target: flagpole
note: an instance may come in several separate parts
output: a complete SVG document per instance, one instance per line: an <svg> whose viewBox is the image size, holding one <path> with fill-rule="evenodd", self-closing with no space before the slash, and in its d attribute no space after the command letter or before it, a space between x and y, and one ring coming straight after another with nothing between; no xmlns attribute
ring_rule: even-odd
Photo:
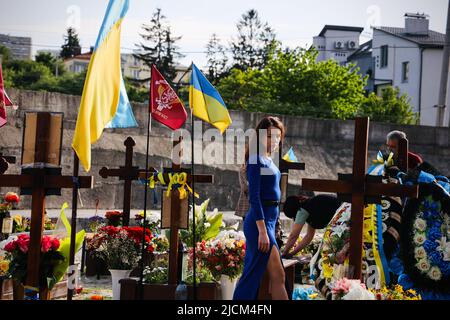
<svg viewBox="0 0 450 320"><path fill-rule="evenodd" d="M144 269L145 265L144 260L145 262L145 240L146 222L147 212L146 214L147 206L148 185L149 173L149 139L151 128L151 106L148 111L147 128L146 154L145 171L145 175L144 200L144 205L143 228L142 242L141 261L141 268L140 272L139 289L140 298L142 301L144 297L143 294L144 292L143 287ZM150 96L152 93L150 84L150 86ZM150 97L150 105L152 99Z"/></svg>
<svg viewBox="0 0 450 320"><path fill-rule="evenodd" d="M193 230L193 300L196 301L197 299L197 295L196 272L196 225L195 218L196 220L195 209L195 179L192 179L191 183L192 185L192 198L193 220L193 226L192 224ZM194 115L193 106L189 106L191 107L191 165L191 172L192 178L194 175L194 146L195 136ZM192 63L191 65L191 71L192 69Z"/></svg>
<svg viewBox="0 0 450 320"><path fill-rule="evenodd" d="M78 199L78 188L79 184L78 180L79 176L79 159L77 153L73 151L74 156L73 165L73 175L74 183L72 193L72 206L71 227L70 240L69 263L70 268L75 265L76 228L77 211ZM72 269L73 274L69 274L68 284L67 299L68 301L72 301L74 293L76 289L74 286L72 289L71 285L76 283L76 280L71 277L76 277L76 273L77 269Z"/></svg>

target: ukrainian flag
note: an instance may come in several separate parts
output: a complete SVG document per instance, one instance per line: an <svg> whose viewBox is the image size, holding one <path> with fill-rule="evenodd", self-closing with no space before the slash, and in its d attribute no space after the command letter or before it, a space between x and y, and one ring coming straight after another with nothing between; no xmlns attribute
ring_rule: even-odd
<svg viewBox="0 0 450 320"><path fill-rule="evenodd" d="M136 127L137 125L126 93L121 71L120 43L121 25L129 7L129 0L110 0L90 62L85 82L72 145L86 171L90 171L91 163L91 145L99 139L105 127L113 128Z"/></svg>
<svg viewBox="0 0 450 320"><path fill-rule="evenodd" d="M190 87L190 92L189 103L194 116L203 120L218 128L222 135L232 122L227 108L222 98L218 92L194 64L192 64L192 73Z"/></svg>
<svg viewBox="0 0 450 320"><path fill-rule="evenodd" d="M294 152L292 146L289 150L283 157L284 160L290 162L298 162L298 160Z"/></svg>

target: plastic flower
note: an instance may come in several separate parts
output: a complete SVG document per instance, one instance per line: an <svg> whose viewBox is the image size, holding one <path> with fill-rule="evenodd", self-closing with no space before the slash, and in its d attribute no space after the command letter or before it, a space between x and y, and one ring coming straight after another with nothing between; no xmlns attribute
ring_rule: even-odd
<svg viewBox="0 0 450 320"><path fill-rule="evenodd" d="M414 250L414 254L416 259L420 260L423 259L427 257L427 254L425 249L422 245L421 247L416 247Z"/></svg>
<svg viewBox="0 0 450 320"><path fill-rule="evenodd" d="M416 219L414 223L414 227L418 230L422 232L426 230L427 226L427 224L425 220L420 218L419 218L417 219Z"/></svg>
<svg viewBox="0 0 450 320"><path fill-rule="evenodd" d="M433 266L429 271L427 274L428 274L429 278L433 280L438 281L441 279L442 275L442 274L439 268L435 266Z"/></svg>
<svg viewBox="0 0 450 320"><path fill-rule="evenodd" d="M8 203L14 203L18 204L20 202L20 198L16 193L12 192L8 192L4 197L4 201Z"/></svg>
<svg viewBox="0 0 450 320"><path fill-rule="evenodd" d="M323 269L324 278L331 279L333 273L333 269L331 265L328 263L323 263L322 267Z"/></svg>
<svg viewBox="0 0 450 320"><path fill-rule="evenodd" d="M0 276L4 275L8 272L9 268L10 261L9 263L9 261L2 258L0 258Z"/></svg>
<svg viewBox="0 0 450 320"><path fill-rule="evenodd" d="M425 235L421 233L416 233L418 234L414 235L414 240L415 244L420 245L422 245L426 240L426 239Z"/></svg>
<svg viewBox="0 0 450 320"><path fill-rule="evenodd" d="M427 272L430 268L431 267L429 261L427 259L423 259L419 261L416 265L419 270L423 272Z"/></svg>

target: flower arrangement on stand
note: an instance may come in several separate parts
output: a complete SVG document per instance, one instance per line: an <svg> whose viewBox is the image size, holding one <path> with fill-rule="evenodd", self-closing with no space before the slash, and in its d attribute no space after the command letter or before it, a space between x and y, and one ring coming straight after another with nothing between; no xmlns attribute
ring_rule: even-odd
<svg viewBox="0 0 450 320"><path fill-rule="evenodd" d="M222 296L224 300L231 300L234 292L234 289L238 279L242 272L246 246L244 236L242 232L237 232L233 230L229 230L223 231L213 240L209 241L202 240L204 241L197 243L196 252L199 266L208 269L209 271L216 280L220 280L222 288ZM193 250L192 248L190 251L190 258L192 261Z"/></svg>
<svg viewBox="0 0 450 320"><path fill-rule="evenodd" d="M411 289L405 291L401 285L395 285L394 287L389 289L386 287L377 290L375 289L369 289L369 291L373 293L375 296L376 300L422 300L421 296L416 291Z"/></svg>
<svg viewBox="0 0 450 320"><path fill-rule="evenodd" d="M41 269L40 282L40 287L51 290L58 280L55 274L56 269L65 259L64 255L58 250L60 247L60 240L54 237L48 236L43 236L41 246L40 271ZM18 282L23 284L25 282L27 273L27 263L30 238L28 234L22 234L6 244L4 249L7 253L6 258L9 262L8 270L7 272L9 276Z"/></svg>
<svg viewBox="0 0 450 320"><path fill-rule="evenodd" d="M113 295L114 300L120 300L120 285L119 280L129 277L132 270L138 266L141 256L143 233L144 231L142 227L121 227L107 226L99 229L88 245L88 249L92 252L95 257L105 261L112 275ZM154 252L154 247L151 242L152 234L150 230L146 228L145 233L145 243L146 251L150 254Z"/></svg>

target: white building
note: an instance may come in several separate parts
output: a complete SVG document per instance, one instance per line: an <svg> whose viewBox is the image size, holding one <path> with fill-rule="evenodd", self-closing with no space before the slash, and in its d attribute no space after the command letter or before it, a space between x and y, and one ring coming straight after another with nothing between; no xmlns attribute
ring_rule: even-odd
<svg viewBox="0 0 450 320"><path fill-rule="evenodd" d="M313 38L313 45L319 52L317 60L322 61L333 59L343 64L347 62L347 58L359 48L360 42L360 36L364 28L358 27L341 26L329 25L325 25L319 35Z"/></svg>
<svg viewBox="0 0 450 320"><path fill-rule="evenodd" d="M123 77L124 77L136 80L141 80L150 79L151 75L150 68L141 60L137 58L132 54L121 54L122 71ZM147 87L149 87L149 80L143 84Z"/></svg>
<svg viewBox="0 0 450 320"><path fill-rule="evenodd" d="M402 93L406 93L411 99L411 104L416 112L420 113L420 125L436 126L436 106L438 102L439 88L442 68L443 50L445 39L444 34L429 30L429 21L426 15L416 14L405 14L405 28L389 27L374 27L372 46L372 56L374 60L374 89L379 95L386 86L398 87ZM443 123L449 123L447 118Z"/></svg>

